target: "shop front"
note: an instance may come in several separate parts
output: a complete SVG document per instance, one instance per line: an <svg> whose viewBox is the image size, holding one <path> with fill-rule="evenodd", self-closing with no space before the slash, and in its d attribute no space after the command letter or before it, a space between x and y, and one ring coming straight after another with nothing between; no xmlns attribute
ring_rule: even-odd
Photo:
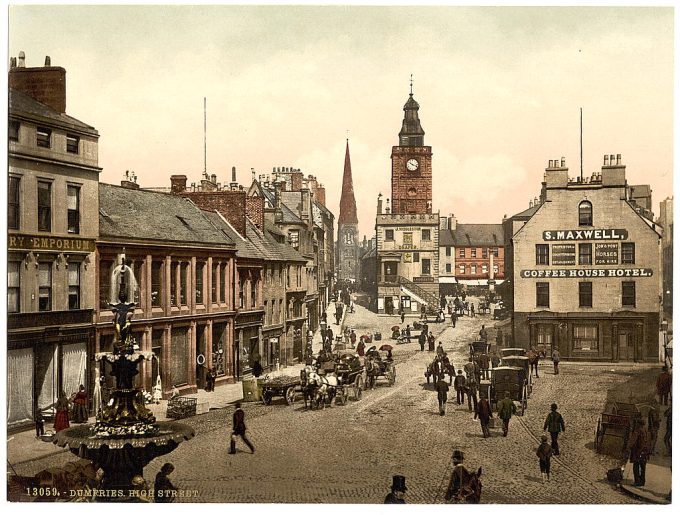
<svg viewBox="0 0 680 515"><path fill-rule="evenodd" d="M612 361L653 362L658 360L658 331L653 330L659 323L658 314L626 312L612 313L589 313L587 317L580 313L560 313L540 312L526 315L529 347L534 347L550 356L553 349L557 348L562 359L582 361Z"/></svg>
<svg viewBox="0 0 680 515"><path fill-rule="evenodd" d="M79 390L80 385L84 385L87 391L91 392L94 384L91 376L93 372L90 367L93 355L93 331L91 327L49 326L41 330L31 330L24 332L15 332L22 320L15 317L9 321L10 331L8 342L7 365L7 419L8 427L19 427L32 422L38 410L48 417L55 414L55 404L61 392L70 396ZM33 324L27 317L22 317L25 322ZM33 319L41 317L35 313Z"/></svg>

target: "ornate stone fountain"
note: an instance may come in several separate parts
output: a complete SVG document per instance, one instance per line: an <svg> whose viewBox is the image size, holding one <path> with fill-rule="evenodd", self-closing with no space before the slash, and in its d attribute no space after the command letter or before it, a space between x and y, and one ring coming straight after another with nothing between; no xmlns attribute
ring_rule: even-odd
<svg viewBox="0 0 680 515"><path fill-rule="evenodd" d="M127 300L135 297L136 282L132 269L126 265L124 254L120 264L113 270L111 279L111 307L114 314L114 351L109 353L98 353L94 358L102 363L104 374L107 363L111 365L111 375L115 376L116 386L109 401L97 414L96 424L79 425L60 431L53 442L60 447L68 447L71 452L100 466L104 472L100 489L112 492L96 499L107 501L130 501L132 496L128 494L133 489L132 477L143 474L143 468L155 458L173 451L181 442L194 438L194 429L187 425L175 422L157 422L154 416L145 406L141 389L134 387L134 376L138 374L137 368L140 362L152 359L153 353L136 351L129 330L135 304Z"/></svg>

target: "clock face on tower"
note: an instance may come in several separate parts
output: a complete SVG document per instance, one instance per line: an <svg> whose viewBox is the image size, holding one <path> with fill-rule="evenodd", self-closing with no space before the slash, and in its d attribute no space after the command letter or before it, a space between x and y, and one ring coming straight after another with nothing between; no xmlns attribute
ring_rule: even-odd
<svg viewBox="0 0 680 515"><path fill-rule="evenodd" d="M412 171L416 171L419 167L419 163L417 159L413 158L412 158L407 161L406 166L407 170Z"/></svg>

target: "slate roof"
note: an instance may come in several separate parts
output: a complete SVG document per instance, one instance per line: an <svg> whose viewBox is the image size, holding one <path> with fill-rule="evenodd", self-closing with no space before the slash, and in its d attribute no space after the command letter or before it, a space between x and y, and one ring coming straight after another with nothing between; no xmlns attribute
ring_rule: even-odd
<svg viewBox="0 0 680 515"><path fill-rule="evenodd" d="M444 229L440 230L439 239L439 246L504 246L504 236L503 229L501 224L457 224L455 230Z"/></svg>
<svg viewBox="0 0 680 515"><path fill-rule="evenodd" d="M220 233L234 242L237 253L237 258L240 257L248 259L265 259L265 256L247 239L242 237L236 230L232 228L230 224L225 221L219 213L212 211L201 211L212 223L215 228L217 228Z"/></svg>
<svg viewBox="0 0 680 515"><path fill-rule="evenodd" d="M175 195L125 188L121 186L99 183L99 227L100 237L122 238L134 240L150 240L205 244L217 247L233 247L233 240L217 229L197 206L190 201Z"/></svg>
<svg viewBox="0 0 680 515"><path fill-rule="evenodd" d="M35 118L50 122L55 125L61 126L67 128L71 128L87 132L94 136L98 136L98 132L93 127L70 116L64 113L60 113L54 109L36 100L30 96L20 91L13 89L9 89L9 105L10 115L21 116L25 116L29 118Z"/></svg>
<svg viewBox="0 0 680 515"><path fill-rule="evenodd" d="M272 227L265 222L265 231L263 234L249 219L247 231L249 239L254 243L257 239L257 245L260 246L267 255L267 259L279 261L288 261L307 262L307 259L304 257L290 245L284 243L280 243L268 232Z"/></svg>

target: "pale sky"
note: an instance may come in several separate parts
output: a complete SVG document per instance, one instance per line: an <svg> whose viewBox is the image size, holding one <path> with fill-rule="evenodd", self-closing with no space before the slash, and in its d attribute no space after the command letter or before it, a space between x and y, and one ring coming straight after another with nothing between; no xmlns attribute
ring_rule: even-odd
<svg viewBox="0 0 680 515"><path fill-rule="evenodd" d="M9 13L9 57L25 51L28 66L43 66L45 55L67 70L67 113L99 129L101 182L119 183L127 169L135 171L142 186L169 186L169 175L185 173L191 182L199 182L203 168L203 96L208 104L207 172L217 174L219 182L229 182L231 166L237 166L237 180L248 186L252 169L269 174L274 166L291 166L316 176L327 187L327 204L337 218L347 130L361 234L373 234L377 193L390 197L391 147L397 144L411 72L426 144L432 146L434 206L443 215L453 212L461 223L500 223L504 214L519 213L538 192L547 160L565 157L572 176L579 175L579 107L583 108L584 176L600 170L603 154L622 154L629 184L651 184L655 214L660 200L672 194L673 146L673 9L669 8L312 7L12 6Z"/></svg>

